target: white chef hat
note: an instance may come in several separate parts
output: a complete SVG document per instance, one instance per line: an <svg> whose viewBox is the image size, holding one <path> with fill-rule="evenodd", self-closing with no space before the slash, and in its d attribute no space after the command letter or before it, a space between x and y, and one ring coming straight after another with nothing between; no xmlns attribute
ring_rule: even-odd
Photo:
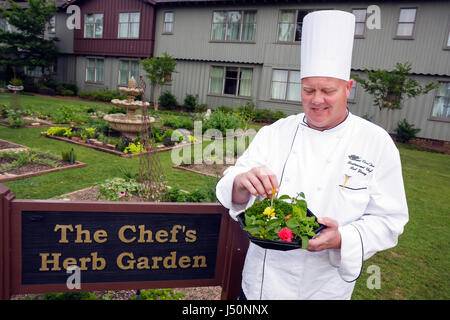
<svg viewBox="0 0 450 320"><path fill-rule="evenodd" d="M309 13L305 16L303 20L301 44L301 78L317 76L318 77L331 77L341 79L348 81L350 77L353 44L355 23L355 17L352 13L336 10L322 10Z"/></svg>

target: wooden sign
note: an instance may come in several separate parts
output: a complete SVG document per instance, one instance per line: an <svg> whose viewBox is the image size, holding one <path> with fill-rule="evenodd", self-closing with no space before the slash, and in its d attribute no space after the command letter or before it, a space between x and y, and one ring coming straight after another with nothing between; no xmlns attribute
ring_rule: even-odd
<svg viewBox="0 0 450 320"><path fill-rule="evenodd" d="M0 221L3 227L1 235L2 244L0 254L2 283L1 287L2 299L9 298L11 294L26 293L65 292L74 289L67 285L73 270L79 273L80 291L109 290L222 285L222 299L235 299L239 292L241 272L248 243L247 239L238 226L229 216L227 210L218 204L123 202L91 202L16 200L6 187L0 185Z"/></svg>

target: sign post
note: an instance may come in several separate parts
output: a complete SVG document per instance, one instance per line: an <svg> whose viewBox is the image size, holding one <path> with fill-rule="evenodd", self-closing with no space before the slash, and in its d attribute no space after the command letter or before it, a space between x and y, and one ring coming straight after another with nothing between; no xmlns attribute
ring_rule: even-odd
<svg viewBox="0 0 450 320"><path fill-rule="evenodd" d="M216 203L177 203L70 201L32 200L14 199L14 195L4 186L0 185L1 244L0 249L0 299L9 299L12 294L78 291L115 290L172 287L222 286L222 299L236 299L239 294L242 268L248 244L248 240L235 221L230 218L227 209Z"/></svg>

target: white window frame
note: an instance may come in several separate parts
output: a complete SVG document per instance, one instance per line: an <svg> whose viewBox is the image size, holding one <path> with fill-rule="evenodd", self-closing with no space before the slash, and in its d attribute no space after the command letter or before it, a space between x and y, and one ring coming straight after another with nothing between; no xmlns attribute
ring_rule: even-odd
<svg viewBox="0 0 450 320"><path fill-rule="evenodd" d="M174 11L165 11L163 14L163 29L162 34L173 34L174 32L174 15L175 17ZM172 21L167 21L166 19L166 15L169 13L173 14L172 15ZM167 31L166 25L171 25L171 31Z"/></svg>
<svg viewBox="0 0 450 320"><path fill-rule="evenodd" d="M118 39L139 39L140 31L140 26L141 16L140 12L136 11L132 11L134 12L121 12L119 13L118 22L118 33L117 35ZM122 24L126 24L127 26L127 36L120 36L120 25ZM137 35L138 36L131 36L131 25L133 24L138 24ZM139 20L138 22L131 22L130 20L131 14L136 14L137 12ZM127 14L127 22L120 22L120 15L123 14Z"/></svg>
<svg viewBox="0 0 450 320"><path fill-rule="evenodd" d="M128 86L128 82L132 75L131 72L131 63L133 63L133 62L138 64L138 76L139 77L135 78L137 84L139 82L140 70L139 60L129 59L120 59L119 62L118 82L118 86ZM128 72L127 79L126 83L121 83L121 72L120 63L123 62L127 62L128 64Z"/></svg>
<svg viewBox="0 0 450 320"><path fill-rule="evenodd" d="M403 39L408 40L413 40L414 38L415 31L416 27L418 12L418 8L416 7L400 7L396 26L395 35L394 39L399 39L399 40ZM415 11L414 21L412 22L408 22L400 21L401 14L402 10L411 10L414 9ZM399 26L402 24L412 24L412 28L411 33L410 35L399 35L398 32Z"/></svg>
<svg viewBox="0 0 450 320"><path fill-rule="evenodd" d="M103 38L103 30L104 18L104 14L102 13L86 13L84 17L84 38L89 39L99 39ZM87 36L86 32L87 32L86 24L87 26L88 24L87 19L89 14L94 16L94 21L92 24L93 28L92 29L92 36ZM101 28L102 32L100 36L96 36L96 32L95 32L97 24L95 23L96 19L96 15L97 16L100 15L102 16L102 21Z"/></svg>
<svg viewBox="0 0 450 320"><path fill-rule="evenodd" d="M86 58L85 77L85 82L90 83L100 84L104 83L104 77L105 79L104 73L105 69L104 67L105 63L105 59L104 58L92 57L88 57ZM88 66L89 60L94 60L94 80L88 80ZM101 60L103 61L103 80L100 81L96 78L98 78L98 72L97 61L98 61Z"/></svg>
<svg viewBox="0 0 450 320"><path fill-rule="evenodd" d="M355 31L354 38L365 38L366 27L367 15L367 8L353 8L351 13L355 15ZM364 21L359 21L357 20L357 16L353 13L356 11L364 11ZM357 25L361 25L362 23L363 27L362 34L357 34Z"/></svg>
<svg viewBox="0 0 450 320"><path fill-rule="evenodd" d="M288 103L301 104L301 80L299 76L300 92L299 90L300 95L300 99L298 100L288 100L289 94L288 95L289 85L291 83L297 83L295 82L291 82L289 81L291 72L301 72L298 70L291 69L273 68L272 71L271 79L270 96L270 100L279 102ZM284 71L288 72L286 80L286 82L281 82L285 84L286 88L285 89L284 95L284 99L273 98L272 93L274 81L273 78L275 70L276 71ZM275 81L278 82L280 81Z"/></svg>
<svg viewBox="0 0 450 320"><path fill-rule="evenodd" d="M308 12L305 14L307 14L314 11L314 9L305 9L301 8L303 9L280 9L278 13L277 29L276 36L276 41L277 43L288 44L300 44L301 40L301 38L298 40L294 39L296 38L297 28L300 23L297 22L299 12L302 11ZM281 13L285 11L293 11L294 13L294 19L292 23L294 27L292 37L292 39L286 41L280 40L279 39L280 23Z"/></svg>
<svg viewBox="0 0 450 320"><path fill-rule="evenodd" d="M210 70L209 79L208 94L211 95L231 97L246 98L252 98L253 86L254 72L254 68L236 66L226 65L228 66L218 65L211 65ZM239 94L241 78L240 76L241 74L241 69L248 69L252 71L252 77L251 82L250 95L246 96L242 95ZM235 94L233 94L225 93L226 73L226 69L229 68L237 68L238 78L236 78L236 90ZM221 93L219 93L211 92L211 70L214 68L223 68L222 85Z"/></svg>
<svg viewBox="0 0 450 320"><path fill-rule="evenodd" d="M439 117L433 116L433 112L434 110L436 98L444 97L448 97L446 96L440 96L438 95L439 91L439 88L437 88L436 91L436 93L434 97L431 109L430 119L433 120L441 121L446 122L450 122L450 117L445 118L443 117ZM449 80L439 80L438 82L441 84L449 84L450 82ZM450 99L450 95L448 98Z"/></svg>
<svg viewBox="0 0 450 320"><path fill-rule="evenodd" d="M211 30L210 41L213 42L236 42L251 43L255 43L256 39L257 21L257 10L214 10L212 14L211 26ZM240 12L239 33L239 40L228 40L227 37L228 29L229 25L228 20L228 14L231 12ZM225 26L224 39L213 39L214 29L214 14L218 12L222 12L226 13ZM254 36L252 40L242 40L243 29L244 23L244 15L247 13L252 13L255 15L254 30Z"/></svg>

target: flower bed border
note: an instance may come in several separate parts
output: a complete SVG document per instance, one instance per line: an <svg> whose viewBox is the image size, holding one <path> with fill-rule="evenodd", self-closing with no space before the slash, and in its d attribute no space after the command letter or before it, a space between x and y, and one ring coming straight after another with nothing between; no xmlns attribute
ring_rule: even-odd
<svg viewBox="0 0 450 320"><path fill-rule="evenodd" d="M170 147L165 147L156 149L158 150L149 151L133 154L128 154L112 149L107 148L109 147L99 146L90 143L80 142L70 139L62 137L57 136L49 135L45 133L41 133L42 136L53 139L71 143L79 145L84 146L101 151L109 153L120 156L120 157L129 158L143 155L155 152L161 152L168 151L173 149L186 147L202 143L202 141L192 143L180 144Z"/></svg>
<svg viewBox="0 0 450 320"><path fill-rule="evenodd" d="M185 170L191 172L208 176L216 178L217 176L212 174L206 173L196 170L192 169L179 165L173 165L172 168Z"/></svg>
<svg viewBox="0 0 450 320"><path fill-rule="evenodd" d="M5 182L13 180L31 177L40 175L52 172L54 172L68 169L85 167L86 163L75 161L73 165L69 165L62 167L54 168L40 171L36 172L27 173L19 175L8 174L6 173L4 174L0 174L0 182Z"/></svg>
<svg viewBox="0 0 450 320"><path fill-rule="evenodd" d="M28 150L29 148L25 146L15 143L12 142L7 140L1 139L0 138L0 142L4 142L18 147L9 148L5 149L0 149L0 153L3 152L16 152Z"/></svg>

